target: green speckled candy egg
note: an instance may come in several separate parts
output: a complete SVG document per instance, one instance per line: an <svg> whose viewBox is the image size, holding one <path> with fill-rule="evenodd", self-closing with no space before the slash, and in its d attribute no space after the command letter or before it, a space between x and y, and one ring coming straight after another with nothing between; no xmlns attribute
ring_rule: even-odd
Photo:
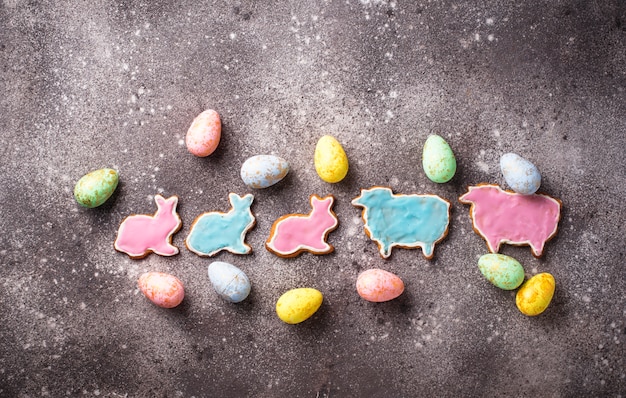
<svg viewBox="0 0 626 398"><path fill-rule="evenodd" d="M427 139L424 145L422 157L422 162L423 168L428 178L432 181L438 183L444 183L450 181L456 173L456 160L453 152L448 143L441 137L437 135L430 135Z"/></svg>
<svg viewBox="0 0 626 398"><path fill-rule="evenodd" d="M514 258L501 254L485 254L478 260L478 266L482 274L495 286L505 290L513 290L520 286L524 280L524 270L521 264Z"/></svg>
<svg viewBox="0 0 626 398"><path fill-rule="evenodd" d="M76 184L74 190L74 196L77 202L84 207L91 208L97 207L103 204L114 192L118 184L119 179L117 171L112 169L105 168L93 171L83 176Z"/></svg>

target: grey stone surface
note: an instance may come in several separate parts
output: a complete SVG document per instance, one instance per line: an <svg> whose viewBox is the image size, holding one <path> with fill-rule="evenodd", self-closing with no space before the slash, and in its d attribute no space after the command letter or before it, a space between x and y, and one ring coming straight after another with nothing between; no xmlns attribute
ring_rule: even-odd
<svg viewBox="0 0 626 398"><path fill-rule="evenodd" d="M354 0L270 2L54 1L3 0L0 6L0 129L2 136L0 187L0 396L213 397L626 396L625 206L626 178L626 7L624 1L484 2ZM497 165L500 155L512 151L530 159L543 174L542 191L564 201L559 233L537 260L527 247L504 247L502 252L520 260L528 275L550 271L558 281L554 301L544 314L529 319L516 309L514 293L498 290L480 275L476 260L487 251L484 241L473 232L467 207L456 201L468 185L483 182L505 184ZM293 168L284 182L255 194L256 228L248 234L252 256L218 255L215 259L233 263L245 271L254 285L250 298L237 306L222 301L210 287L206 269L212 260L196 256L183 246L193 219L204 211L228 210L228 192L251 193L238 176L244 159L264 152L286 158ZM450 233L427 262L418 250L396 250L386 262L363 232L360 212L349 201L371 185L386 185L401 193L436 193L454 202ZM337 250L331 255L280 259L263 247L273 220L286 213L307 212L309 194L335 194L340 227L328 237ZM173 239L182 252L172 259L151 255L137 262L112 249L119 222L130 213L154 213L153 194L178 195L183 228ZM443 136L454 149L460 169L452 182L439 186L427 180L419 164L423 142L433 131ZM121 186L101 209L81 209L71 196L74 184L85 172L104 167L119 169ZM216 153L203 160L188 154L182 140L193 118L208 107L220 112L224 137ZM173 273L185 283L187 295L181 307L167 311L154 306L136 289L137 276L149 270ZM320 289L326 298L317 315L298 326L283 324L274 313L275 301L285 290L306 286ZM348 178L337 185L325 184L317 176L312 163L315 142L326 133L341 141L351 161ZM379 304L362 301L353 287L360 270L382 267L402 277L407 291L395 301Z"/></svg>

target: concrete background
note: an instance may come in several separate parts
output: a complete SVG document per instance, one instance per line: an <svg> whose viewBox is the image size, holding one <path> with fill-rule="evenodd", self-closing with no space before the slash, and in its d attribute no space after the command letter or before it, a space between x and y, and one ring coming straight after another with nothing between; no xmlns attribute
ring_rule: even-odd
<svg viewBox="0 0 626 398"><path fill-rule="evenodd" d="M0 186L0 396L209 397L293 397L626 396L626 299L624 194L626 190L626 7L624 1L485 2L355 0L270 2L44 1L3 0L0 10L0 129L2 136ZM542 271L553 273L558 286L552 305L540 317L526 318L515 307L514 293L498 290L484 279L475 265L487 246L472 230L468 207L456 201L468 185L484 182L505 184L498 167L499 156L510 150L530 159L543 174L542 191L564 201L560 231L539 260L527 249L507 246L501 251L520 260L529 276ZM202 212L228 209L227 193L251 193L238 176L242 161L255 154L276 154L288 160L293 169L281 184L253 194L257 226L247 237L255 252L247 257L222 253L214 258L243 268L254 284L250 298L238 306L222 302L209 285L207 266L214 260L197 257L183 246L193 219ZM386 262L363 232L360 212L349 201L371 185L386 185L401 193L436 193L454 202L450 234L436 247L433 261L424 260L419 250L396 250ZM340 226L328 239L337 249L332 255L279 259L262 247L274 219L286 213L308 212L308 196L334 194ZM112 248L120 221L131 213L153 214L155 193L179 196L183 229L173 238L182 253L174 258L151 256L136 262ZM420 165L422 144L430 132L442 135L454 149L460 167L452 182L439 186L426 179ZM208 107L220 112L223 123L223 139L215 154L203 160L188 154L182 140L193 118ZM104 167L119 169L121 186L102 208L82 209L72 198L73 185L85 172ZM187 295L180 308L165 311L151 304L135 287L139 274L151 270L173 273L185 283ZM275 300L287 289L305 286L318 288L326 297L316 316L297 326L283 324L274 313ZM333 134L343 145L351 161L349 176L339 184L325 184L317 176L312 163L315 142L323 134ZM359 271L384 267L405 281L406 293L392 302L377 304L362 301L353 287Z"/></svg>

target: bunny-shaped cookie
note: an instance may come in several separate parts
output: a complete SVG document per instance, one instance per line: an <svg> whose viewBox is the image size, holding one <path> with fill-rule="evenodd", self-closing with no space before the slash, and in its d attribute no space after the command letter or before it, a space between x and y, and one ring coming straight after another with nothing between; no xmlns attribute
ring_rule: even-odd
<svg viewBox="0 0 626 398"><path fill-rule="evenodd" d="M172 235L178 231L182 225L181 219L176 212L176 208L179 197L175 196L165 199L160 195L155 195L154 199L157 205L157 211L153 216L147 215L132 215L125 218L119 227L117 237L114 244L115 250L128 254L131 258L136 259L144 258L152 252L162 256L172 256L179 253L179 249L171 244Z"/></svg>
<svg viewBox="0 0 626 398"><path fill-rule="evenodd" d="M328 254L334 250L333 246L326 242L328 234L338 227L338 220L332 209L335 198L331 195L321 198L316 195L311 195L310 202L312 209L309 214L289 214L281 217L275 221L272 227L269 238L266 242L266 248L271 252L282 257L295 257L305 251L318 255Z"/></svg>
<svg viewBox="0 0 626 398"><path fill-rule="evenodd" d="M227 213L215 212L210 212L204 213L197 217L192 226L189 234L185 242L189 250L201 256L213 256L222 250L226 250L235 254L247 254L251 252L251 247L245 243L245 237L248 231L255 226L256 220L250 209L254 197L251 193L242 197L233 193L229 193L229 199L232 207Z"/></svg>

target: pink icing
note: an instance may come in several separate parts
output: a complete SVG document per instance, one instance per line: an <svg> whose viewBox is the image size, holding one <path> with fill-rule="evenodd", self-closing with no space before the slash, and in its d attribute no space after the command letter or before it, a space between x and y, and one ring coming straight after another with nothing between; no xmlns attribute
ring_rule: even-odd
<svg viewBox="0 0 626 398"><path fill-rule="evenodd" d="M294 256L299 254L303 251L308 251L317 254L323 254L330 253L334 248L326 242L327 234L338 226L338 219L331 209L334 199L331 195L322 199L315 195L311 195L311 201L312 210L308 215L300 214L296 214L284 216L280 218L274 223L270 237L266 243L266 247L273 253L284 256Z"/></svg>
<svg viewBox="0 0 626 398"><path fill-rule="evenodd" d="M160 195L156 195L155 200L157 207L157 211L154 216L144 215L132 215L126 218L121 224L118 230L118 234L114 246L116 250L126 253L132 258L141 258L152 252L164 256L172 256L179 253L179 249L171 244L171 236L180 229L181 223L180 218L176 212L178 197L172 196L166 200Z"/></svg>
<svg viewBox="0 0 626 398"><path fill-rule="evenodd" d="M560 215L560 209L561 205L559 201L546 195L538 194L524 195L503 190L495 185L479 185L469 187L469 191L459 198L462 203L473 204L470 210L475 230L486 240L490 252L497 253L501 243L516 245L529 245L534 256L538 257L542 255L544 244L556 234Z"/></svg>

